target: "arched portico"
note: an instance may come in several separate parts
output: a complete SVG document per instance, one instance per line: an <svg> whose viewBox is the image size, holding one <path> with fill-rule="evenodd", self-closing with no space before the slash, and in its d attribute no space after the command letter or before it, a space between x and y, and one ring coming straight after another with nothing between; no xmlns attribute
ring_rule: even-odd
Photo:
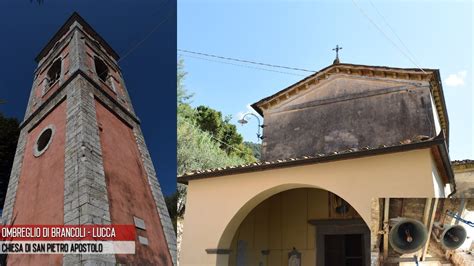
<svg viewBox="0 0 474 266"><path fill-rule="evenodd" d="M299 188L309 188L318 189L326 191L324 188L314 186L314 185L290 183L288 184L282 184L268 189L262 192L251 199L242 206L228 224L226 228L225 228L219 241L218 248L221 249L225 249L229 247L237 229L242 222L247 216L255 207L269 198L277 194L282 192ZM371 224L369 219L368 221L365 221L367 225ZM353 208L359 213L359 212L354 206Z"/></svg>
<svg viewBox="0 0 474 266"><path fill-rule="evenodd" d="M305 187L322 189L333 193L345 199L360 215L366 224L370 224L371 198L391 196L396 197L434 197L441 196L440 187L434 168L434 163L429 149L418 150L323 163L301 165L283 168L271 168L259 171L252 171L209 178L190 180L188 186L187 208L184 222L183 241L181 247L180 265L228 265L228 253L235 231L247 215L260 203L271 196L286 190Z"/></svg>
<svg viewBox="0 0 474 266"><path fill-rule="evenodd" d="M230 252L228 256L229 265L234 266L248 265L275 266L288 265L289 254L296 254L302 265L340 265L349 263L353 265L363 265L370 264L370 233L369 226L362 220L357 212L346 202L335 194L322 189L302 187L283 191L275 194L266 199L253 208L234 232L230 246ZM347 246L354 252L347 252L345 248Z"/></svg>

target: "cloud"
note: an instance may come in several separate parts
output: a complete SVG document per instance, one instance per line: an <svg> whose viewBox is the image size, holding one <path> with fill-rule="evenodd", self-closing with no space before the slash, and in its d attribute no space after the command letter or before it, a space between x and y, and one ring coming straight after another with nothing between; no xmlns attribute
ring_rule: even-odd
<svg viewBox="0 0 474 266"><path fill-rule="evenodd" d="M456 87L461 86L465 84L465 79L467 75L467 71L463 70L464 71L460 71L454 74L450 74L445 80L445 84L448 86L452 87Z"/></svg>
<svg viewBox="0 0 474 266"><path fill-rule="evenodd" d="M246 110L245 111L241 111L237 113L236 118L236 119L240 119L247 113L252 113L258 116L259 118L260 116L251 106L251 104L247 104L246 106ZM247 115L246 120L247 118L247 117L249 118L251 117L248 117Z"/></svg>

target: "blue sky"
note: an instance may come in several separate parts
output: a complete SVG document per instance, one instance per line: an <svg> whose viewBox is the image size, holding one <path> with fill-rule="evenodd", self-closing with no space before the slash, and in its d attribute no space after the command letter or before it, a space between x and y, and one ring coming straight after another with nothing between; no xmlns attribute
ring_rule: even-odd
<svg viewBox="0 0 474 266"><path fill-rule="evenodd" d="M347 63L415 68L413 61L422 67L440 69L450 122L450 159L474 158L473 134L474 118L472 83L473 41L473 3L469 1L371 1L353 0L327 1L201 1L179 0L178 5L178 48L281 65L318 70L332 63L335 55L331 50L337 43L343 47L340 55L341 61ZM286 87L304 77L271 72L225 64L184 56L185 64L188 75L186 82L187 89L195 93L193 105L205 104L233 116L235 122L240 114L247 111L247 106ZM252 121L245 126L237 126L246 139L256 142L256 122ZM357 6L384 31L384 35L364 16ZM409 60L403 53L414 56L416 60ZM388 38L392 39L399 48L397 49ZM396 33L392 33L385 20ZM402 45L396 35L403 41ZM403 48L408 46L409 52Z"/></svg>
<svg viewBox="0 0 474 266"><path fill-rule="evenodd" d="M16 117L21 121L24 115L33 79L33 72L36 66L34 58L73 12L77 11L121 56L129 54L119 63L136 112L142 123L142 129L164 193L170 195L176 188L176 1L172 0L124 1L126 0L101 1L83 0L79 1L45 0L42 5L38 5L35 0L31 1L0 0L0 59L0 99L5 99L8 103L0 105L0 111L6 115ZM136 45L143 40L142 44Z"/></svg>

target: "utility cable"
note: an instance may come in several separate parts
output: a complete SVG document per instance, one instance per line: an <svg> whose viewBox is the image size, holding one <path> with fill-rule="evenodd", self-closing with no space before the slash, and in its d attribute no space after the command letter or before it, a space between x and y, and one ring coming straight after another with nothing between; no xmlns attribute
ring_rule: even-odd
<svg viewBox="0 0 474 266"><path fill-rule="evenodd" d="M225 62L197 56L186 54L179 54L179 56L181 56L198 59L212 62L230 65L246 68L259 70L271 72L284 74L296 76L306 77L308 75L305 75L294 73L287 72L269 69L258 67L254 67L241 64L237 64L229 62Z"/></svg>
<svg viewBox="0 0 474 266"><path fill-rule="evenodd" d="M135 45L125 52L122 57L119 58L119 60L117 60L117 64L128 56L136 49L148 39L158 28L162 25L172 16L174 9L172 9L167 16L154 27L148 34ZM108 69L104 71L99 75L98 74L99 77L106 73L107 73ZM163 2L164 3L167 1Z"/></svg>
<svg viewBox="0 0 474 266"><path fill-rule="evenodd" d="M130 49L117 61L117 63L121 61L131 54L131 53L148 39L154 32L170 18L174 12L174 9L170 11L168 15L153 28L145 37Z"/></svg>
<svg viewBox="0 0 474 266"><path fill-rule="evenodd" d="M215 140L216 141L225 145L239 152L244 153L243 151L223 141L216 138L211 134L208 132L203 130L196 125L195 125L185 120L187 119L180 119L188 125L197 129L203 133L207 134L210 138Z"/></svg>
<svg viewBox="0 0 474 266"><path fill-rule="evenodd" d="M359 6L355 0L352 0L353 4L357 7L361 14L363 14L366 19L381 33L386 39L390 41L392 45L396 48L409 60L418 68L424 73L426 74L426 72L410 57L387 35L376 22L372 20L364 10Z"/></svg>
<svg viewBox="0 0 474 266"><path fill-rule="evenodd" d="M379 16L381 17L384 22L390 30L395 36L401 44L406 50L407 52L411 57L414 61L418 62L418 60L416 58L400 37L396 32L393 27L389 24L387 20L377 8L373 2L372 0L369 0L370 3Z"/></svg>
<svg viewBox="0 0 474 266"><path fill-rule="evenodd" d="M216 58L224 60L240 62L240 63L244 63L257 65L275 68L280 68L290 70L306 72L314 73L317 72L317 71L300 68L286 66L271 64L253 61L235 58L222 56L206 53L192 51L178 48L177 50L180 52L198 55L208 57Z"/></svg>

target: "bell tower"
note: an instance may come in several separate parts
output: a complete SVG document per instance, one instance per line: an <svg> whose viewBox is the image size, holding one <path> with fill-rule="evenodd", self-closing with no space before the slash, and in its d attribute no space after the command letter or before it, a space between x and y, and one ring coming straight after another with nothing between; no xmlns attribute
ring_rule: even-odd
<svg viewBox="0 0 474 266"><path fill-rule="evenodd" d="M75 12L65 23L36 57L38 65L34 73L33 84L20 135L3 211L2 222L9 225L29 224L134 224L137 232L135 255L8 255L8 264L32 264L123 264L176 265L176 238L160 187L140 126L140 121L135 113L117 61L119 56L82 17Z"/></svg>

